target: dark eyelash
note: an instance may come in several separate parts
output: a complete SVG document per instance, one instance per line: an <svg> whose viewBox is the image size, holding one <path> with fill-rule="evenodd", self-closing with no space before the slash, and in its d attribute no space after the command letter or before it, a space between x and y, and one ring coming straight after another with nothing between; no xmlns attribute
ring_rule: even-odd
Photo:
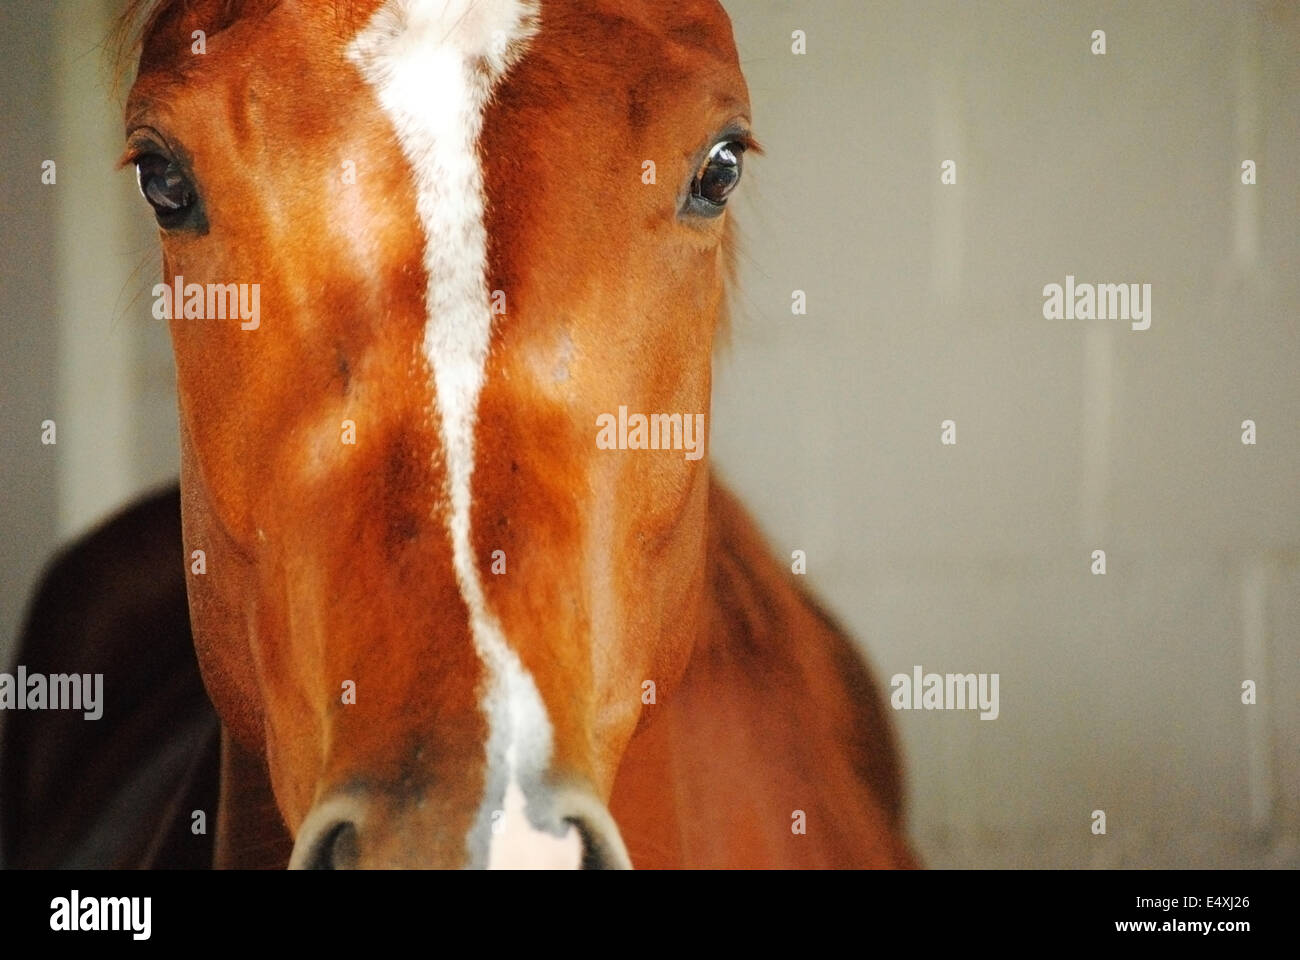
<svg viewBox="0 0 1300 960"><path fill-rule="evenodd" d="M157 154L176 161L176 153L172 151L163 137L151 128L141 127L134 130L128 135L126 146L115 167L120 169L138 162L140 158L149 154Z"/></svg>

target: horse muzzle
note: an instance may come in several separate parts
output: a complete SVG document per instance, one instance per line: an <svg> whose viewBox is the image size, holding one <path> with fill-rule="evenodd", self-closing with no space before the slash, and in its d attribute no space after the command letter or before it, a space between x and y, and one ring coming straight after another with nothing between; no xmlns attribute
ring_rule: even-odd
<svg viewBox="0 0 1300 960"><path fill-rule="evenodd" d="M342 791L315 804L299 828L289 865L290 869L448 868L458 866L494 869L631 869L631 862L618 829L604 804L587 790L536 788L527 794L512 780L507 788L501 808L490 812L483 829L473 830L463 843L435 836L438 827L408 812L422 805L407 803L395 813L392 803L365 790Z"/></svg>

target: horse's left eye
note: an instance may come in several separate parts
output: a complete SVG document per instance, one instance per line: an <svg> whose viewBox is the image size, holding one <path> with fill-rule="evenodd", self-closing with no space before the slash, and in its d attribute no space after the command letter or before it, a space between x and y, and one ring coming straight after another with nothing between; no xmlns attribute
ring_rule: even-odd
<svg viewBox="0 0 1300 960"><path fill-rule="evenodd" d="M160 225L167 227L178 225L184 219L197 198L196 192L176 163L159 154L152 153L139 156L135 162L140 192L153 208Z"/></svg>
<svg viewBox="0 0 1300 960"><path fill-rule="evenodd" d="M721 209L740 180L743 168L743 156L746 146L741 141L721 141L712 147L704 164L696 175L691 191L693 198L706 204Z"/></svg>

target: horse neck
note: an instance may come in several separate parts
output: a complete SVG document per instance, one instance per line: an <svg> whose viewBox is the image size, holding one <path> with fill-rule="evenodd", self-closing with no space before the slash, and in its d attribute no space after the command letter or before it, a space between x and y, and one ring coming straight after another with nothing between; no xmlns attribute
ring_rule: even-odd
<svg viewBox="0 0 1300 960"><path fill-rule="evenodd" d="M892 733L873 682L854 644L784 569L741 504L715 478L710 491L706 625L682 680L648 711L624 758L610 803L635 862L642 866L730 866L775 865L906 866L913 861L895 831L901 826L901 782ZM784 839L795 807L823 825L792 848ZM823 828L832 822L844 825L838 836Z"/></svg>

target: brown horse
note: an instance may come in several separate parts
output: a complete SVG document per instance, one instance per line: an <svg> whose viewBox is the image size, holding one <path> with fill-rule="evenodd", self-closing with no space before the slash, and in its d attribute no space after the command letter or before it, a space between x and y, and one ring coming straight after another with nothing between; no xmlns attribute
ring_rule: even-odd
<svg viewBox="0 0 1300 960"><path fill-rule="evenodd" d="M149 12L126 114L127 156L160 223L165 283L154 291L173 333L180 405L184 544L195 649L223 728L219 863L268 863L287 827L294 866L908 866L912 861L902 836L899 771L882 701L849 640L794 584L736 501L712 477L705 452L713 341L723 319L733 243L727 203L753 145L748 98L726 15L715 0L361 0L355 3L166 1Z"/></svg>

